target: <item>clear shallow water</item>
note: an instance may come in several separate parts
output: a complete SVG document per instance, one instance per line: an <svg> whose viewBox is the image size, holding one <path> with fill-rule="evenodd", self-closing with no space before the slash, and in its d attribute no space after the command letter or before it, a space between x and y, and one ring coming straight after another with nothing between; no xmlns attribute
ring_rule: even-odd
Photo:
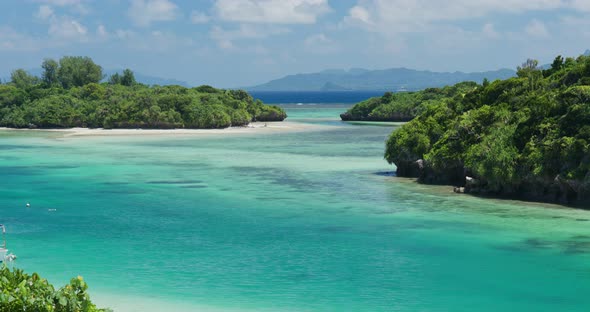
<svg viewBox="0 0 590 312"><path fill-rule="evenodd" d="M287 106L290 119L333 126L325 131L288 134L169 138L95 137L61 139L56 134L0 132L0 222L7 224L10 249L18 255L18 267L39 272L57 284L63 284L71 277L82 274L105 306L122 307L111 293L132 298L151 298L164 304L151 306L155 310L182 302L186 310L209 306L219 310L320 311L588 311L590 299L590 212L536 204L481 199L451 194L448 187L425 187L387 174L394 169L382 161L383 143L392 128L344 124L332 116L339 108L321 105L302 108ZM32 208L23 207L30 200Z"/></svg>

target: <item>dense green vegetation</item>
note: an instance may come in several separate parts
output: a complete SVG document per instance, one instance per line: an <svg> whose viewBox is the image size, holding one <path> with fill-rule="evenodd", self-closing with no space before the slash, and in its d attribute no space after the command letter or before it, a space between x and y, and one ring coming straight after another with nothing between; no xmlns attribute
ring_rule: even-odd
<svg viewBox="0 0 590 312"><path fill-rule="evenodd" d="M72 278L69 284L57 290L46 280L40 277L35 272L31 275L25 273L21 270L11 270L4 266L0 271L0 312L32 311L39 312L93 312L106 311L108 310L99 309L92 303L87 292L88 286L81 277Z"/></svg>
<svg viewBox="0 0 590 312"><path fill-rule="evenodd" d="M11 81L4 85L0 85L0 126L19 128L58 128L79 127L102 128L221 128L246 125L251 121L283 121L286 117L284 110L276 106L268 106L241 90L222 90L207 86L188 88L177 86L148 86L137 83L131 70L109 77L108 82L100 83L103 78L102 68L87 57L64 57L58 61L47 59L42 63L43 73L41 78L30 75L21 68L12 72Z"/></svg>
<svg viewBox="0 0 590 312"><path fill-rule="evenodd" d="M342 120L349 121L407 121L411 120L421 113L430 105L441 101L448 98L452 98L457 95L462 95L473 90L477 87L477 83L473 82L463 82L455 85L441 88L429 88L422 91L412 92L403 92L397 93L387 92L381 97L375 97L361 102L355 105L346 112L340 115Z"/></svg>
<svg viewBox="0 0 590 312"><path fill-rule="evenodd" d="M587 204L590 200L590 55L564 59L559 55L548 70L540 70L536 61L529 60L518 68L518 77L486 83L465 94L460 94L426 104L419 116L392 133L387 143L385 157L388 162L396 165L398 175L419 177L420 181L427 183L450 183L465 187L465 192L525 198L537 200Z"/></svg>

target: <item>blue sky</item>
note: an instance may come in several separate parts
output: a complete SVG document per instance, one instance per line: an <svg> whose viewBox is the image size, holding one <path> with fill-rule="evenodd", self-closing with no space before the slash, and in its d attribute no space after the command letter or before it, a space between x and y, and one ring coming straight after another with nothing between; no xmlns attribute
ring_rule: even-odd
<svg viewBox="0 0 590 312"><path fill-rule="evenodd" d="M58 58L64 55L83 55L91 57L105 68L131 68L141 73L186 81L193 85L208 84L220 87L250 86L289 74L318 71L325 69L357 67L375 69L402 67L440 71L479 71L514 67L530 56L548 64L557 54L576 56L590 48L590 0L287 0L2 0L0 4L0 77L5 77L15 68L37 68L44 57Z"/></svg>

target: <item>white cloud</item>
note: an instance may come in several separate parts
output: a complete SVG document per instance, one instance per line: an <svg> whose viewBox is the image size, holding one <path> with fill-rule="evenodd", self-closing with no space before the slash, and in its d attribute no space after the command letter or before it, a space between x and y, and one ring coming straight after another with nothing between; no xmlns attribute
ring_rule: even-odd
<svg viewBox="0 0 590 312"><path fill-rule="evenodd" d="M590 38L590 15L588 16L579 17L577 16L565 16L560 19L561 24L564 29L563 33L571 35L574 34L571 30L579 30L580 34L587 38Z"/></svg>
<svg viewBox="0 0 590 312"><path fill-rule="evenodd" d="M135 34L134 32L130 30L119 29L115 31L115 33L116 37L123 40L129 39L135 36Z"/></svg>
<svg viewBox="0 0 590 312"><path fill-rule="evenodd" d="M48 34L52 36L57 37L64 39L85 39L87 32L87 28L83 25L77 21L65 16L59 17L55 16L51 18L49 26Z"/></svg>
<svg viewBox="0 0 590 312"><path fill-rule="evenodd" d="M50 5L59 6L79 5L84 1L78 0L36 0L36 2L45 3Z"/></svg>
<svg viewBox="0 0 590 312"><path fill-rule="evenodd" d="M500 37L500 35L496 30L493 24L491 23L487 23L483 26L482 31L483 35L489 38L496 39Z"/></svg>
<svg viewBox="0 0 590 312"><path fill-rule="evenodd" d="M306 46L315 46L321 44L330 44L334 42L325 35L326 34L321 33L322 34L318 34L312 35L306 38L304 42Z"/></svg>
<svg viewBox="0 0 590 312"><path fill-rule="evenodd" d="M215 40L220 48L225 49L232 49L234 46L233 41L247 39L261 39L269 37L269 36L282 34L290 32L290 29L279 27L265 27L249 24L241 24L237 29L228 30L218 26L213 27L210 33L210 37Z"/></svg>
<svg viewBox="0 0 590 312"><path fill-rule="evenodd" d="M566 9L590 11L590 0L584 0L481 0L477 1L469 0L448 0L444 1L434 0L358 0L357 4L349 10L348 14L343 21L345 25L351 25L360 26L370 31L378 32L397 33L418 32L427 30L435 23L472 19L494 13L521 13L529 11L539 11L559 9Z"/></svg>
<svg viewBox="0 0 590 312"><path fill-rule="evenodd" d="M319 34L311 35L304 40L304 45L306 50L312 53L323 54L329 54L334 53L338 50L338 46L336 42L322 33Z"/></svg>
<svg viewBox="0 0 590 312"><path fill-rule="evenodd" d="M87 28L78 21L68 16L61 16L56 14L50 6L46 5L41 5L35 15L38 18L43 22L48 24L48 33L51 37L72 40L86 40Z"/></svg>
<svg viewBox="0 0 590 312"><path fill-rule="evenodd" d="M119 29L114 32L116 37L121 40L122 44L126 45L129 50L144 51L150 53L167 53L180 50L190 49L194 48L195 44L194 40L192 38L179 36L172 32L156 30L138 33L128 30Z"/></svg>
<svg viewBox="0 0 590 312"><path fill-rule="evenodd" d="M570 3L571 7L572 7L579 10L587 12L590 12L590 1L586 0L571 0Z"/></svg>
<svg viewBox="0 0 590 312"><path fill-rule="evenodd" d="M99 38L105 38L109 36L109 35L104 25L100 25L97 27L96 34L97 34Z"/></svg>
<svg viewBox="0 0 590 312"><path fill-rule="evenodd" d="M35 0L35 2L42 3L47 5L63 7L70 7L77 13L82 14L86 14L90 11L84 3L88 1L86 0Z"/></svg>
<svg viewBox="0 0 590 312"><path fill-rule="evenodd" d="M175 20L177 16L178 6L169 0L131 0L131 6L128 11L128 15L137 26L148 27L152 22Z"/></svg>
<svg viewBox="0 0 590 312"><path fill-rule="evenodd" d="M546 28L544 23L538 20L534 19L525 27L525 33L533 37L540 38L546 38L550 36L549 32Z"/></svg>
<svg viewBox="0 0 590 312"><path fill-rule="evenodd" d="M194 24L204 24L209 22L210 21L210 17L203 13L195 10L196 11L192 11L191 16L191 22Z"/></svg>
<svg viewBox="0 0 590 312"><path fill-rule="evenodd" d="M0 27L0 51L34 51L39 50L40 46L39 41L33 38L28 35L20 33L9 27Z"/></svg>
<svg viewBox="0 0 590 312"><path fill-rule="evenodd" d="M38 10L38 12L34 15L38 18L42 20L46 20L50 18L50 17L54 15L54 11L53 10L50 6L46 5L41 5Z"/></svg>
<svg viewBox="0 0 590 312"><path fill-rule="evenodd" d="M350 14L348 18L352 21L358 21L365 24L369 25L373 24L372 23L370 19L370 14L367 9L361 6L356 6L352 8L351 8L349 12L349 14Z"/></svg>
<svg viewBox="0 0 590 312"><path fill-rule="evenodd" d="M330 8L327 0L216 0L215 9L220 19L227 21L251 23L299 24L315 24L318 17L330 11Z"/></svg>

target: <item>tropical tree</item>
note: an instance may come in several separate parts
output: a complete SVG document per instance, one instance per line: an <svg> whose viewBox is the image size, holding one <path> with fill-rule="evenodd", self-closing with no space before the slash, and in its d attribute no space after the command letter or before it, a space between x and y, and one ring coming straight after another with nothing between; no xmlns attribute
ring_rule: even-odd
<svg viewBox="0 0 590 312"><path fill-rule="evenodd" d="M123 72L123 73L120 80L120 84L124 85L125 86L131 86L137 83L133 72L129 69L125 69Z"/></svg>
<svg viewBox="0 0 590 312"><path fill-rule="evenodd" d="M11 83L17 87L17 88L24 89L31 87L39 83L39 81L38 77L31 75L28 73L23 69L18 69L11 72Z"/></svg>
<svg viewBox="0 0 590 312"><path fill-rule="evenodd" d="M59 63L58 78L63 87L67 89L78 86L82 86L89 83L98 83L103 79L102 67L94 63L90 57L77 57L67 56L60 59Z"/></svg>
<svg viewBox="0 0 590 312"><path fill-rule="evenodd" d="M42 79L43 83L48 87L52 87L59 84L58 73L59 67L59 63L56 61L52 59L45 59L42 64L42 66L41 66L43 70Z"/></svg>
<svg viewBox="0 0 590 312"><path fill-rule="evenodd" d="M121 84L121 75L118 73L113 73L109 78L108 82L113 85L120 84Z"/></svg>

